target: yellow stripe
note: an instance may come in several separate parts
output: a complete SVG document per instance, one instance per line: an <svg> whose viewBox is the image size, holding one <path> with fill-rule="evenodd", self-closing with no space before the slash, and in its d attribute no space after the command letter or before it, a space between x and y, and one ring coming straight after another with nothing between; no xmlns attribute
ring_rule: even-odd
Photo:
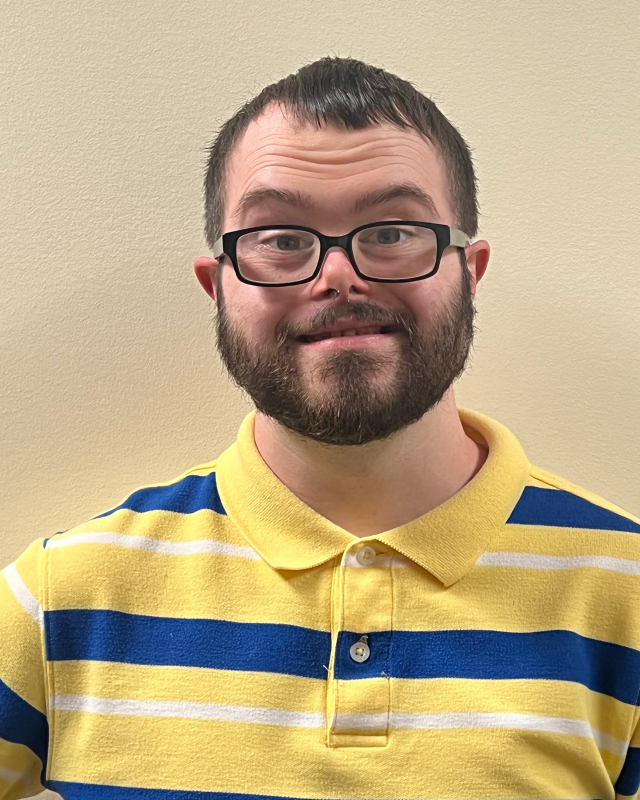
<svg viewBox="0 0 640 800"><path fill-rule="evenodd" d="M392 680L392 705L394 712L411 713L512 712L586 720L594 727L619 739L626 740L637 709L608 696L587 689L581 685L558 681L542 680L524 680L434 679L430 680Z"/></svg>
<svg viewBox="0 0 640 800"><path fill-rule="evenodd" d="M41 583L44 572L46 559L45 551L43 547L43 537L31 543L29 547L23 553L15 562L15 565L23 582L32 595L42 604L42 588Z"/></svg>
<svg viewBox="0 0 640 800"><path fill-rule="evenodd" d="M291 574L286 581L262 561L218 554L168 555L114 546L89 544L50 551L50 559L59 576L50 598L55 608L108 608L122 612L169 617L220 618L234 621L281 622L327 631L327 610L331 602L331 561L310 571ZM418 566L410 565L397 570L393 590L395 614L392 627L404 630L440 630L466 628L523 632L552 629L556 624L587 637L635 648L640 644L640 618L619 614L637 590L639 577L597 569L549 570L476 566L466 578L448 589ZM347 574L357 574L359 602L349 607L349 624L353 630L388 630L391 620L387 614L378 614L379 624L372 623L371 608L377 608L386 595L380 592L380 573L347 567ZM224 574L226 579L211 581L212 574ZM261 598L257 609L255 597Z"/></svg>
<svg viewBox="0 0 640 800"><path fill-rule="evenodd" d="M290 796L316 797L322 776L331 775L331 786L339 786L341 797L459 797L496 798L496 784L510 790L509 797L554 796L601 797L610 777L594 741L583 737L518 730L394 730L382 759L378 749L348 748L327 748L322 729L284 729L276 726L206 721L85 714L57 711L57 755L53 776L61 780L139 784L154 788L177 788L210 791L226 791L282 795L283 787ZM83 736L77 736L80 723Z"/></svg>
<svg viewBox="0 0 640 800"><path fill-rule="evenodd" d="M535 527L513 523L506 527L502 535L494 538L487 549L489 552L508 551L557 556L604 555L610 557L640 561L640 536L634 533L575 528L571 529L552 527Z"/></svg>
<svg viewBox="0 0 640 800"><path fill-rule="evenodd" d="M640 707L636 707L634 714L632 723L630 727L630 746L636 747L640 747Z"/></svg>
<svg viewBox="0 0 640 800"><path fill-rule="evenodd" d="M59 662L56 666L56 691L58 695L99 697L128 700L142 700L249 706L294 712L326 714L324 681L275 674L172 667L143 666L98 662ZM391 709L398 714L491 713L513 713L588 721L593 728L625 742L634 723L637 709L607 696L592 692L576 684L543 680L512 680L506 681L451 679L413 680L390 679ZM340 681L340 713L356 713L382 711L388 706L388 692L384 681Z"/></svg>
<svg viewBox="0 0 640 800"><path fill-rule="evenodd" d="M0 796L5 800L16 800L38 794L44 790L39 779L42 769L42 764L29 748L23 745L13 743L0 738Z"/></svg>
<svg viewBox="0 0 640 800"><path fill-rule="evenodd" d="M307 678L267 673L180 667L148 666L101 662L67 662L56 663L56 693L64 695L80 695L139 700L158 700L239 705L250 705L301 712L323 710L325 682Z"/></svg>
<svg viewBox="0 0 640 800"><path fill-rule="evenodd" d="M140 513L127 509L122 509L106 517L102 517L82 523L67 531L54 537L55 541L71 539L77 534L102 531L123 533L135 536L144 536L163 541L187 541L206 538L218 538L222 534L226 541L245 547L249 544L228 517L208 509L203 509L188 515L160 510Z"/></svg>
<svg viewBox="0 0 640 800"><path fill-rule="evenodd" d="M521 632L548 630L557 627L571 630L581 635L638 649L640 645L640 616L621 613L637 593L640 579L634 576L591 569L559 571L551 570L475 567L470 574L453 586L447 589L417 568L407 567L394 585L395 627L404 630L440 630L469 628ZM359 631L357 609L353 609L353 623Z"/></svg>
<svg viewBox="0 0 640 800"><path fill-rule="evenodd" d="M10 688L38 710L44 713L46 706L43 672L43 652L42 631L38 625L18 602L7 584L4 575L0 574L0 607L3 611L0 615L0 643L10 643L10 646L0 646L0 677Z"/></svg>
<svg viewBox="0 0 640 800"><path fill-rule="evenodd" d="M286 581L263 561L214 554L168 555L105 545L84 545L52 550L50 554L52 569L56 570L56 581L49 594L56 609L105 608L123 612L159 616L199 618L219 618L240 621L287 623L321 630L327 627L327 608L330 602L331 566L325 565L307 572L294 574ZM256 608L256 596L260 597L258 614Z"/></svg>

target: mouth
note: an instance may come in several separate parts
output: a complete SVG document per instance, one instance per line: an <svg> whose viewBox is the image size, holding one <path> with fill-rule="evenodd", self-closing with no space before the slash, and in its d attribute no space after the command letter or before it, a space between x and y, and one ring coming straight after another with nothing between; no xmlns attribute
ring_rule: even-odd
<svg viewBox="0 0 640 800"><path fill-rule="evenodd" d="M397 326L371 326L366 328L352 329L347 329L342 331L326 332L313 335L302 335L297 337L297 341L305 343L310 343L328 339L357 337L362 336L375 336L402 332L401 328Z"/></svg>

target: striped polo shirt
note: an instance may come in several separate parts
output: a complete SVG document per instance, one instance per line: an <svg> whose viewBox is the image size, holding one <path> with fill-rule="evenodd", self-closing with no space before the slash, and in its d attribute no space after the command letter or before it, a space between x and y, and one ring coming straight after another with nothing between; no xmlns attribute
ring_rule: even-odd
<svg viewBox="0 0 640 800"><path fill-rule="evenodd" d="M313 511L279 481L260 456L254 441L255 411L243 420L235 443L215 461L193 469L169 483L139 489L118 506L66 532L36 541L0 575L0 799L29 797L47 787L72 800L258 800L280 798L327 800L497 800L606 800L637 796L640 779L640 520L598 496L530 464L516 437L505 426L475 411L457 409L467 435L489 447L488 459L475 477L448 501L412 522L374 536L358 538Z"/></svg>

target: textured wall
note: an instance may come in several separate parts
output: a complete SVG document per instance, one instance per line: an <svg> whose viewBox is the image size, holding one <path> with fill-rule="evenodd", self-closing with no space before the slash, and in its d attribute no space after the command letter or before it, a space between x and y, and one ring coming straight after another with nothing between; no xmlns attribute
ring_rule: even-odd
<svg viewBox="0 0 640 800"><path fill-rule="evenodd" d="M516 432L532 460L639 514L640 302L636 228L640 217L638 57L638 0L617 0L615 8L599 2L406 0L240 2L236 0L54 2L0 4L0 246L1 250L0 345L0 567L12 560L33 538L66 528L116 503L139 484L168 479L196 463L213 458L231 442L248 405L226 379L214 353L211 306L192 276L192 258L206 252L201 231L201 179L207 143L222 120L265 84L324 54L361 57L410 79L437 102L472 145L479 176L483 235L493 246L492 260L478 293L478 332L472 366L457 386L458 403L494 416Z"/></svg>

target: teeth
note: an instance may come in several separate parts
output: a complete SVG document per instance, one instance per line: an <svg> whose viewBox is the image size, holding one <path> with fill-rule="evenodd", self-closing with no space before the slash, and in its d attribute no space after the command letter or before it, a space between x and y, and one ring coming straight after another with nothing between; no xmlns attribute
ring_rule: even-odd
<svg viewBox="0 0 640 800"><path fill-rule="evenodd" d="M372 327L360 329L352 329L346 330L340 333L331 334L333 336L355 336L362 335L377 334L381 332L380 326L376 327Z"/></svg>
<svg viewBox="0 0 640 800"><path fill-rule="evenodd" d="M372 334L378 334L382 332L380 326L373 326L368 328L358 329L352 329L336 332L313 335L309 336L309 341L316 341L328 338L334 338L346 336L352 336Z"/></svg>

